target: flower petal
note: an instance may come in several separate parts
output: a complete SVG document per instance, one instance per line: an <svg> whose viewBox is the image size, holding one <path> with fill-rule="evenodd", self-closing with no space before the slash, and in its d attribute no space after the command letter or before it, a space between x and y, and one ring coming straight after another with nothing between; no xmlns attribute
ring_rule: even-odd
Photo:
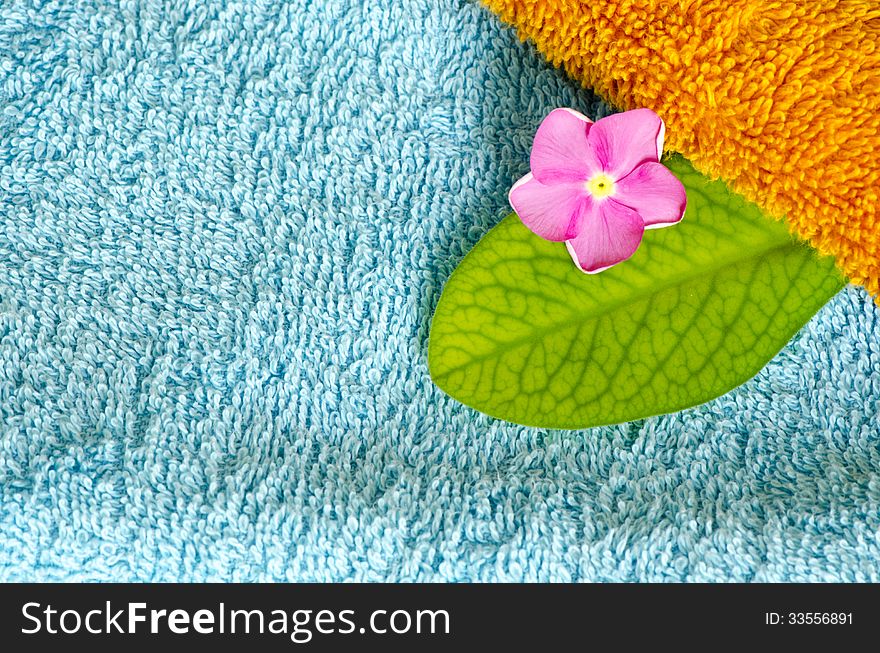
<svg viewBox="0 0 880 653"><path fill-rule="evenodd" d="M538 180L546 184L564 181L584 181L595 171L601 170L588 143L588 134L593 123L585 116L573 110L563 108L554 110L543 120L535 136L530 159L531 171Z"/></svg>
<svg viewBox="0 0 880 653"><path fill-rule="evenodd" d="M644 224L641 217L632 209L616 202L612 198L599 202L591 202L591 206L584 213L579 232L575 238L566 241L567 248L572 258L581 270L591 274L600 272L631 257L641 242L644 230Z"/></svg>
<svg viewBox="0 0 880 653"><path fill-rule="evenodd" d="M604 171L616 181L630 173L640 164L649 161L658 162L662 153L665 125L658 115L649 109L639 109L607 116L594 123L589 133L588 140L595 155L601 164Z"/></svg>
<svg viewBox="0 0 880 653"><path fill-rule="evenodd" d="M552 241L563 241L576 235L582 205L588 198L582 182L559 183L546 185L535 179L530 172L513 185L509 194L509 202L526 227L543 238Z"/></svg>
<svg viewBox="0 0 880 653"><path fill-rule="evenodd" d="M644 221L646 228L658 228L677 223L682 219L686 206L686 193L681 181L662 164L650 162L641 165L628 175L616 183L615 188L614 200L636 211Z"/></svg>

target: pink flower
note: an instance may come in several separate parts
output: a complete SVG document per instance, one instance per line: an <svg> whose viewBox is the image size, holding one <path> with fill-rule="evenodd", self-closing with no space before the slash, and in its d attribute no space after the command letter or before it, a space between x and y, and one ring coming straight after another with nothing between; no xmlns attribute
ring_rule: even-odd
<svg viewBox="0 0 880 653"><path fill-rule="evenodd" d="M596 122L571 109L556 109L545 118L536 133L530 159L531 172L514 184L509 195L510 204L526 226L544 239L558 242L565 241L572 258L581 270L588 273L600 272L632 256L640 244L645 229L669 226L682 220L686 204L684 185L659 160L662 153L665 125L652 110L640 109L611 115Z"/></svg>

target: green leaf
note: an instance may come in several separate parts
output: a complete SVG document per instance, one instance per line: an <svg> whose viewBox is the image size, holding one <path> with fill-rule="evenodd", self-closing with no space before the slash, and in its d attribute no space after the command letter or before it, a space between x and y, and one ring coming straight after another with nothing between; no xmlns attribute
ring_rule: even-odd
<svg viewBox="0 0 880 653"><path fill-rule="evenodd" d="M578 428L622 422L691 407L719 396L753 377L788 341L802 325L846 283L830 258L820 258L809 246L792 238L784 224L765 217L759 208L730 191L723 182L708 180L678 155L665 162L687 187L688 209L680 225L647 232L639 251L628 261L598 275L585 275L575 268L563 244L547 242L527 230L516 215L510 215L484 237L455 270L444 289L431 326L428 357L434 382L452 397L491 416L526 425L559 428Z"/></svg>

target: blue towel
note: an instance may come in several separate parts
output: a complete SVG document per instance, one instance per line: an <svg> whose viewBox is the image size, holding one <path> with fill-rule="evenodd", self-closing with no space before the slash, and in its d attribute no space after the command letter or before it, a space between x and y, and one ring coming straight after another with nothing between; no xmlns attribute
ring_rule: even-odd
<svg viewBox="0 0 880 653"><path fill-rule="evenodd" d="M723 398L684 413L578 432L526 428L487 418L453 401L431 384L426 363L428 325L443 284L468 250L507 212L506 190L527 168L531 138L542 117L556 106L573 106L596 118L609 110L546 63L478 4L463 0L311 0L243 2L52 2L36 12L15 1L0 7L0 580L276 580L317 581L880 580L880 312L863 290L844 289L755 379Z"/></svg>

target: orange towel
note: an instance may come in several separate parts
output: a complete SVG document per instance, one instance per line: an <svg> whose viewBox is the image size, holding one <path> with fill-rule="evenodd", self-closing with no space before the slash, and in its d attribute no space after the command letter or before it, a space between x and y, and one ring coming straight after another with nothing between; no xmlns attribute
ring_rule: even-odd
<svg viewBox="0 0 880 653"><path fill-rule="evenodd" d="M503 20L513 24L553 62L622 110L649 106L667 122L666 146L685 155L703 174L722 179L774 217L785 216L792 228L821 252L833 255L852 282L865 286L876 297L880 291L880 226L877 207L880 166L880 4L877 0L602 0L484 0Z"/></svg>

